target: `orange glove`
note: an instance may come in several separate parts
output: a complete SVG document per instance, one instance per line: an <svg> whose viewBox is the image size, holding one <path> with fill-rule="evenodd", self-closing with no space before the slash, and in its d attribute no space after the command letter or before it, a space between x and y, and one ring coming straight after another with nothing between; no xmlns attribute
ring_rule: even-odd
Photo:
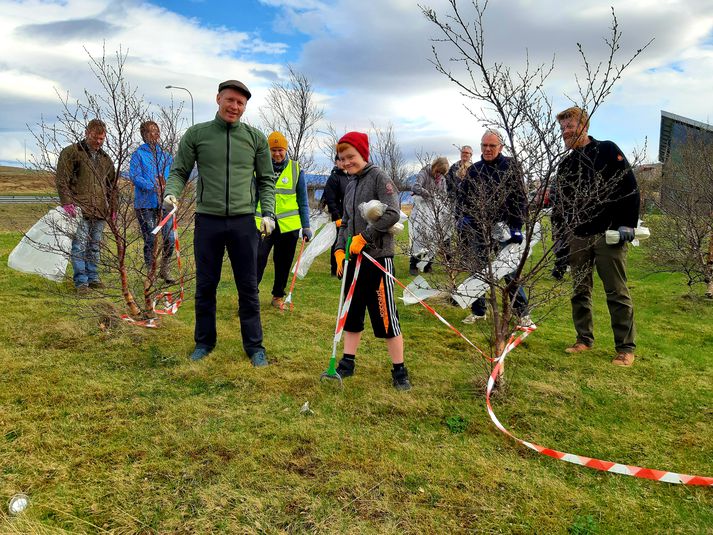
<svg viewBox="0 0 713 535"><path fill-rule="evenodd" d="M335 221L335 224L337 228L340 228L342 221L343 220L339 219Z"/></svg>
<svg viewBox="0 0 713 535"><path fill-rule="evenodd" d="M358 234L354 236L353 235L349 251L351 255L356 255L360 254L363 249L367 244L367 243L362 234Z"/></svg>
<svg viewBox="0 0 713 535"><path fill-rule="evenodd" d="M341 278L343 274L343 269L345 256L345 252L341 249L337 249L334 254L334 257L336 261L336 270L337 276Z"/></svg>

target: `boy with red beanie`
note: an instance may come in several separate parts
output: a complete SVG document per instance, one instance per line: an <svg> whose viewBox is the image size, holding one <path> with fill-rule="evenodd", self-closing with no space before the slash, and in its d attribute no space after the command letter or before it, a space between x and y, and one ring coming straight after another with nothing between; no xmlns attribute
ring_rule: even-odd
<svg viewBox="0 0 713 535"><path fill-rule="evenodd" d="M385 172L368 162L369 156L368 136L360 132L348 132L337 143L337 152L346 173L351 177L347 186L344 201L344 212L334 255L337 263L337 274L346 276L345 293L353 280L355 261L349 261L346 274L342 274L346 244L351 236L350 256L353 260L364 250L393 275L394 238L389 229L399 221L400 202L397 188ZM368 309L374 335L378 338L384 338L392 361L392 384L398 390L410 390L411 386L403 355L403 339L395 302L393 281L369 261L363 260L344 328L344 354L337 367L337 371L342 378L354 375L356 354L364 327L365 313ZM387 206L382 216L374 221L367 221L359 211L359 204L377 199Z"/></svg>

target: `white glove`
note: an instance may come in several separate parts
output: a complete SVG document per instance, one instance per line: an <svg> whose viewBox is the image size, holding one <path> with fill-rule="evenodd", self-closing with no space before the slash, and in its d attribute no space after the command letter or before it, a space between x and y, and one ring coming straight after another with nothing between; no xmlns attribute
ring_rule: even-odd
<svg viewBox="0 0 713 535"><path fill-rule="evenodd" d="M172 210L174 207L178 208L178 203L177 198L173 195L168 195L164 196L163 203L163 208L168 211Z"/></svg>
<svg viewBox="0 0 713 535"><path fill-rule="evenodd" d="M268 217L262 217L261 221L260 230L261 236L266 237L270 235L274 231L275 227L275 221L272 217L266 216Z"/></svg>

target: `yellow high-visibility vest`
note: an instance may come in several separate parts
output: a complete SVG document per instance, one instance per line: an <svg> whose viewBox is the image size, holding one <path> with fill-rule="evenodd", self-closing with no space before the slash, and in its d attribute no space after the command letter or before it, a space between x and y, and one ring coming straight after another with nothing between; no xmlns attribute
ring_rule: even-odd
<svg viewBox="0 0 713 535"><path fill-rule="evenodd" d="M301 228L301 220L299 214L299 206L297 201L296 188L296 184L299 177L299 162L290 159L287 164L277 179L275 187L275 216L281 233L297 230ZM262 216L256 216L256 225L259 230ZM261 209L260 202L257 203L257 214L261 214Z"/></svg>

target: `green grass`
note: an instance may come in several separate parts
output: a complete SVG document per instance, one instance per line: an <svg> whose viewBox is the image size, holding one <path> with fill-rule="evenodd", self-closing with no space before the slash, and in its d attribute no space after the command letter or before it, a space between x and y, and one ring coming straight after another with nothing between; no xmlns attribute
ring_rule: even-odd
<svg viewBox="0 0 713 535"><path fill-rule="evenodd" d="M21 236L16 230L0 232L0 410L0 503L19 491L29 494L31 505L19 518L0 513L1 533L304 533L710 533L713 525L712 489L679 486L602 473L560 462L527 450L501 434L488 420L481 389L482 365L468 347L419 306L399 307L414 390L405 394L392 390L385 346L366 331L357 359L357 373L341 391L318 380L330 356L339 285L329 274L328 258L319 257L306 279L296 284L293 313L283 314L269 307L271 274L267 271L261 294L266 345L272 366L254 370L242 350L232 277L227 264L219 290L217 348L204 362L192 363L185 357L192 347L193 315L191 296L176 318L165 319L159 331L126 327L108 335L99 331L94 320L77 318L65 287L7 269L7 256ZM631 370L612 367L613 343L601 287L595 293L596 349L574 358L561 350L574 340L568 302L563 299L541 327L508 358L506 393L493 400L497 416L518 436L556 449L629 464L709 476L713 474L713 320L710 302L687 295L681 277L662 274L648 276L641 268L642 249L630 254L630 277L638 328L638 359ZM440 305L438 311L461 327L462 310ZM298 409L308 400L315 414L302 416ZM397 273L407 273L407 258L397 258Z"/></svg>

